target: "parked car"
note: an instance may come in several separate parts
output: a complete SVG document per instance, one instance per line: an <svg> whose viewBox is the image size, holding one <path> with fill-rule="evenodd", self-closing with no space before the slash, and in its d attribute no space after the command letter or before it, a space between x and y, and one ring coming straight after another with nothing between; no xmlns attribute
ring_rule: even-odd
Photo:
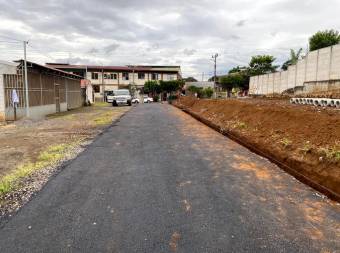
<svg viewBox="0 0 340 253"><path fill-rule="evenodd" d="M113 102L114 92L115 91L105 91L104 95L105 93L105 101L109 103L112 103Z"/></svg>
<svg viewBox="0 0 340 253"><path fill-rule="evenodd" d="M132 103L136 104L141 102L140 101L138 98L133 98L132 101Z"/></svg>
<svg viewBox="0 0 340 253"><path fill-rule="evenodd" d="M117 106L121 104L126 104L130 106L132 105L132 98L129 90L125 89L119 89L112 92L114 93L113 97L112 106Z"/></svg>
<svg viewBox="0 0 340 253"><path fill-rule="evenodd" d="M145 103L149 103L153 102L153 98L148 97L150 96L144 95L143 98L143 102Z"/></svg>

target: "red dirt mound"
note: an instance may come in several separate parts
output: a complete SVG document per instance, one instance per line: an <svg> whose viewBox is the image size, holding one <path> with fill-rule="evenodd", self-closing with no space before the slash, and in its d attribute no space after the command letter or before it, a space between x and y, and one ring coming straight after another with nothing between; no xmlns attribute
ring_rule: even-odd
<svg viewBox="0 0 340 253"><path fill-rule="evenodd" d="M226 100L201 100L190 97L185 97L175 102L175 105L190 112L199 117L207 124L211 123L213 127L221 131L234 137L247 146L291 169L293 174L300 179L308 179L315 188L325 187L333 197L340 196L340 110L326 109L314 107L297 105L291 105L287 101L283 100L249 99L239 100L234 99Z"/></svg>

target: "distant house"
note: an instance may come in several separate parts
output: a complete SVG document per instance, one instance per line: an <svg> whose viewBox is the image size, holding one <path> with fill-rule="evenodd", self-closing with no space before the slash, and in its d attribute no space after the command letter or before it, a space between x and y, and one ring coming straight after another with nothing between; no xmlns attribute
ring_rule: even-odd
<svg viewBox="0 0 340 253"><path fill-rule="evenodd" d="M28 114L30 118L41 118L45 115L80 107L84 104L84 97L82 94L80 81L82 77L74 74L28 61L27 63L28 87ZM17 117L20 118L27 115L26 106L27 105L25 96L26 92L23 71L23 62L22 60L17 63L0 63L0 92L0 113L2 120L13 120L14 116L14 110L12 102L13 89L18 96L19 100L17 108Z"/></svg>
<svg viewBox="0 0 340 253"><path fill-rule="evenodd" d="M181 78L181 70L180 66L147 66L143 65L133 66L103 66L81 65L76 65L53 63L46 63L47 66L65 71L79 75L85 79L90 80L94 90L95 97L99 98L103 98L103 94L107 91L112 91L121 88L129 88L133 85L138 91L143 87L146 81L153 80L157 81L162 80L176 80Z"/></svg>

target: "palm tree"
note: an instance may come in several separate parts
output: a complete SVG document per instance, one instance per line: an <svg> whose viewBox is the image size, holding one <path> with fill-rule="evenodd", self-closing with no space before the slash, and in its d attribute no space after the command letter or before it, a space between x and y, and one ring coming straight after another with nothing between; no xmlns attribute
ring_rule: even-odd
<svg viewBox="0 0 340 253"><path fill-rule="evenodd" d="M299 60L303 49L301 48L296 52L295 53L294 49L290 49L290 59L285 62L282 66L281 69L283 70L287 70L290 65L294 65L297 64L298 60Z"/></svg>

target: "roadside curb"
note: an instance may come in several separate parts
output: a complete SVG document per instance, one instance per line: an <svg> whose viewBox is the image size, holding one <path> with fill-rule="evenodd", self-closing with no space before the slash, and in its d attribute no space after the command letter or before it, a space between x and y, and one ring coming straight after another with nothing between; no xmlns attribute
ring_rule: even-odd
<svg viewBox="0 0 340 253"><path fill-rule="evenodd" d="M245 138L234 132L222 129L221 127L192 111L177 105L173 105L177 108L188 114L197 120L218 132L245 147L251 151L261 156L266 158L277 165L282 169L303 183L324 194L331 199L340 202L340 196L339 194L316 182L310 178L302 174L298 171L290 166L286 163L273 155L270 151L266 151L258 148Z"/></svg>

